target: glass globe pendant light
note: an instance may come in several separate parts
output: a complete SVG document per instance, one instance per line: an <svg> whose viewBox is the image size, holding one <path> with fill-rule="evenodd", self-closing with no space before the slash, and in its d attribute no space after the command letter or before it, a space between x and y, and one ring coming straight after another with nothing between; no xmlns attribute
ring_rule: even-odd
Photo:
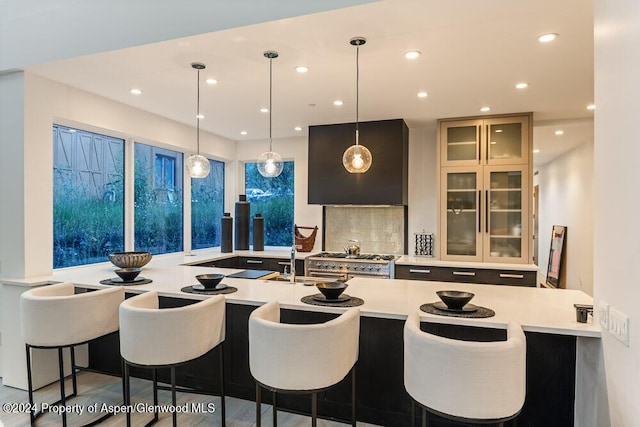
<svg viewBox="0 0 640 427"><path fill-rule="evenodd" d="M257 164L258 172L263 176L267 178L277 177L281 174L284 166L282 158L278 153L272 151L272 60L278 57L278 52L274 51L264 51L264 57L269 59L269 71L270 75L269 90L269 151L261 154L258 159Z"/></svg>
<svg viewBox="0 0 640 427"><path fill-rule="evenodd" d="M208 176L210 171L210 164L208 159L199 153L200 121L200 70L201 70L206 68L205 64L195 62L190 65L197 70L197 112L196 116L197 128L197 153L187 158L186 163L186 168L190 177L193 178L204 178Z"/></svg>
<svg viewBox="0 0 640 427"><path fill-rule="evenodd" d="M350 146L343 154L343 165L348 172L353 173L364 173L368 171L372 163L372 156L370 150L366 147L359 144L359 123L358 119L359 113L359 47L367 42L364 37L355 37L350 40L350 44L356 46L356 119L355 144Z"/></svg>

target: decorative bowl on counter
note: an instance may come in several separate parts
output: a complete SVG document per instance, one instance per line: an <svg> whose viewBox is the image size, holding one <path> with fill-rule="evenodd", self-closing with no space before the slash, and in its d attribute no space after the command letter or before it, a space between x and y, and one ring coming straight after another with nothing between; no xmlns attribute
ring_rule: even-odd
<svg viewBox="0 0 640 427"><path fill-rule="evenodd" d="M153 255L149 252L134 252L115 252L109 254L109 259L112 263L118 267L123 268L139 268L145 266L151 259Z"/></svg>
<svg viewBox="0 0 640 427"><path fill-rule="evenodd" d="M135 280L135 279L141 271L141 268L137 267L133 267L129 268L123 268L116 270L115 271L115 272L123 281L127 282Z"/></svg>
<svg viewBox="0 0 640 427"><path fill-rule="evenodd" d="M469 292L450 290L444 290L436 292L438 296L450 310L461 310L474 296L474 294Z"/></svg>
<svg viewBox="0 0 640 427"><path fill-rule="evenodd" d="M203 274L195 276L195 277L202 286L206 289L223 289L227 286L220 283L225 276L226 275L220 274Z"/></svg>
<svg viewBox="0 0 640 427"><path fill-rule="evenodd" d="M348 286L345 282L334 281L336 282L326 282L316 283L316 286L319 290L325 297L327 300L338 299L339 297Z"/></svg>

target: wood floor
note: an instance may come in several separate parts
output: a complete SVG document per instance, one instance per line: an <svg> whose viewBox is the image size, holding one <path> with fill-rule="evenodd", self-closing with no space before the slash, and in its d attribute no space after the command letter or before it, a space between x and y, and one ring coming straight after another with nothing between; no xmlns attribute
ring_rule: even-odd
<svg viewBox="0 0 640 427"><path fill-rule="evenodd" d="M117 406L122 405L122 384L120 378L85 371L78 374L78 390L79 396L68 401L67 405L78 404L83 410L82 416L76 411L68 415L68 426L76 426L89 422L101 415L89 414L87 408L97 406L99 410L103 404ZM217 410L213 413L207 413L207 408L219 408L220 398L216 396L177 393L177 406L188 404L193 409L193 404L202 403L203 413L191 412L178 415L178 425L187 426L221 426L220 414ZM29 413L7 413L4 403L28 403L28 395L25 391L1 385L0 390L0 402L4 405L0 410L0 427L29 426ZM230 427L246 427L255 426L255 402L226 397L226 425ZM132 377L131 382L132 403L145 403L149 405L153 403L151 382ZM284 427L304 427L312 425L310 417L278 411L278 425ZM55 383L35 392L35 402L53 402L59 399L59 384ZM37 426L61 426L61 416L53 413L46 413L38 418ZM132 413L132 425L136 427L145 425L153 416L149 413ZM106 419L100 426L125 426L125 414L118 414ZM271 405L262 404L262 425L266 427L272 426L272 410ZM160 421L155 425L162 426L172 425L172 415L168 413L160 414ZM318 427L330 427L347 426L347 424L318 419ZM170 392L159 390L159 404L169 404L171 400ZM65 385L68 394L71 389L71 382L68 378ZM370 424L358 423L359 427L376 427Z"/></svg>

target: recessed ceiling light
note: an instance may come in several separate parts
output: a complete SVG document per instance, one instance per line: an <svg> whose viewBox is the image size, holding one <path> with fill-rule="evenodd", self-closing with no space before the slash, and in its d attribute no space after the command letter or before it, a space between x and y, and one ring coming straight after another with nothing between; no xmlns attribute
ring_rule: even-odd
<svg viewBox="0 0 640 427"><path fill-rule="evenodd" d="M497 142L495 141L491 141L490 144L493 145L497 144Z"/></svg>
<svg viewBox="0 0 640 427"><path fill-rule="evenodd" d="M487 106L483 106L485 107L481 107L480 110L482 112L487 112L491 110L491 108Z"/></svg>
<svg viewBox="0 0 640 427"><path fill-rule="evenodd" d="M269 111L269 109L268 108L264 108L264 107L260 109L260 112L264 113L268 113Z"/></svg>
<svg viewBox="0 0 640 427"><path fill-rule="evenodd" d="M541 151L538 149L534 149L533 152L535 154L539 153Z"/></svg>
<svg viewBox="0 0 640 427"><path fill-rule="evenodd" d="M202 114L199 114L195 116L197 117L195 118L199 119L203 119L206 117Z"/></svg>
<svg viewBox="0 0 640 427"><path fill-rule="evenodd" d="M137 88L132 88L131 90L130 88L130 93L134 95L138 95L142 94L142 90L141 90Z"/></svg>
<svg viewBox="0 0 640 427"><path fill-rule="evenodd" d="M416 95L420 98L426 98L428 95L428 93L426 92L420 92Z"/></svg>
<svg viewBox="0 0 640 427"><path fill-rule="evenodd" d="M208 78L207 80L206 78L206 83L212 85L219 83L217 82L219 81L213 78Z"/></svg>
<svg viewBox="0 0 640 427"><path fill-rule="evenodd" d="M343 101L339 100L337 100L333 102L334 106L341 106L343 105Z"/></svg>
<svg viewBox="0 0 640 427"><path fill-rule="evenodd" d="M248 132L246 131L241 131L240 134L243 135L247 135Z"/></svg>
<svg viewBox="0 0 640 427"><path fill-rule="evenodd" d="M528 83L524 82L520 82L522 83L518 83L514 86L518 89L524 89L528 87Z"/></svg>
<svg viewBox="0 0 640 427"><path fill-rule="evenodd" d="M296 131L301 131L302 129L302 127L298 126L297 126L293 129Z"/></svg>
<svg viewBox="0 0 640 427"><path fill-rule="evenodd" d="M305 73L309 71L309 68L306 66L298 66L294 69L299 73Z"/></svg>
<svg viewBox="0 0 640 427"><path fill-rule="evenodd" d="M596 106L595 104L591 104L586 107L589 110L595 110Z"/></svg>
<svg viewBox="0 0 640 427"><path fill-rule="evenodd" d="M504 131L501 129L496 129L495 132L497 133L501 133Z"/></svg>
<svg viewBox="0 0 640 427"><path fill-rule="evenodd" d="M539 42L546 43L550 42L554 40L558 37L558 34L556 33L548 33L539 36L538 39Z"/></svg>
<svg viewBox="0 0 640 427"><path fill-rule="evenodd" d="M405 58L410 59L414 59L418 58L421 54L421 52L417 51L409 51L404 54Z"/></svg>
<svg viewBox="0 0 640 427"><path fill-rule="evenodd" d="M553 133L555 133L555 135L563 135L564 133L564 131L562 130L557 130Z"/></svg>

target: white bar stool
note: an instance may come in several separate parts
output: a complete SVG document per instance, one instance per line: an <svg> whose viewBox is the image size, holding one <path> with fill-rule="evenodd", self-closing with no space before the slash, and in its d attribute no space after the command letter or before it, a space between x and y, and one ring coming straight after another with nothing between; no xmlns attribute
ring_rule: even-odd
<svg viewBox="0 0 640 427"><path fill-rule="evenodd" d="M131 397L129 381L129 367L133 366L153 369L153 377L154 418L146 425L152 424L158 421L157 369L169 367L171 372L171 382L172 404L176 407L176 392L175 367L193 360L218 347L220 358L220 377L222 426L225 426L224 362L223 347L225 336L225 299L223 295L212 296L205 300L183 307L159 309L158 292L150 291L125 300L120 306L120 349L124 367L124 399L127 406L131 404ZM126 412L127 426L131 426L131 412ZM173 425L177 426L177 413L173 410Z"/></svg>
<svg viewBox="0 0 640 427"><path fill-rule="evenodd" d="M316 426L317 410L316 393L339 383L351 370L352 384L352 425L356 426L355 367L358 357L360 319L360 309L351 308L337 318L323 324L280 324L280 306L274 300L254 310L249 317L249 355L250 371L256 382L256 426L261 427L261 386L273 392L273 427L277 426L277 392L312 393L312 426Z"/></svg>
<svg viewBox="0 0 640 427"><path fill-rule="evenodd" d="M75 290L73 282L67 282L58 284L34 288L22 294L20 300L20 318L23 338L26 344L26 355L29 403L32 408L34 407L31 364L31 348L57 349L59 364L60 400L51 405L66 405L66 399L77 396L77 385L74 346L86 343L94 339L116 332L118 328L118 307L124 299L124 287L116 287L78 294L74 294ZM70 348L73 393L67 396L65 392L63 352L64 348ZM35 425L36 418L43 413L30 412L31 425ZM101 421L111 414L108 414L87 425L92 425ZM62 413L63 426L67 425L66 412Z"/></svg>
<svg viewBox="0 0 640 427"><path fill-rule="evenodd" d="M461 341L442 337L421 331L419 314L416 312L408 316L404 329L404 383L407 391L414 401L422 405L422 422L425 427L427 411L454 421L481 424L497 424L502 426L504 422L515 418L521 410L525 401L526 361L526 339L520 325L514 322L507 324L507 341L483 342ZM412 426L414 418L412 406Z"/></svg>

